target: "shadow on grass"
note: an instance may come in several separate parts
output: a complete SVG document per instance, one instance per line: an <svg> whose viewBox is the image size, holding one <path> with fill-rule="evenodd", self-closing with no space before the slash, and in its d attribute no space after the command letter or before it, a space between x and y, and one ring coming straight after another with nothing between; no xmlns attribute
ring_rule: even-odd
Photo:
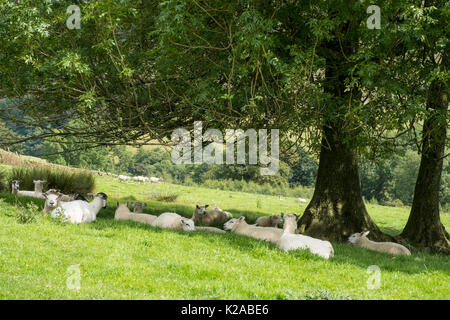
<svg viewBox="0 0 450 320"><path fill-rule="evenodd" d="M355 265L366 270L370 266L375 265L379 267L381 271L398 272L409 274L425 273L437 271L450 275L450 257L445 255L422 253L415 253L410 256L401 256L378 252L342 243L332 243L336 253L330 262L344 266L348 264Z"/></svg>
<svg viewBox="0 0 450 320"><path fill-rule="evenodd" d="M332 243L335 250L335 256L328 261L332 263L344 266L350 264L366 269L372 265L376 265L383 271L401 272L411 274L424 273L438 271L450 276L450 257L436 254L415 253L411 256L394 256L344 244ZM118 226L124 226L128 228L143 229L153 232L174 232L190 238L196 238L200 241L209 241L213 247L225 241L227 246L255 257L264 259L265 255L263 248L277 250L275 244L243 236L236 235L229 232L222 234L203 231L197 232L187 232L163 229L132 221L114 221L115 201L111 200L108 207L101 210L95 223L89 224L90 228L98 230L114 230ZM164 212L175 212L186 217L191 217L194 210L193 206L174 204L161 203L151 200L143 212L158 215ZM33 203L42 209L44 205L44 200L30 197L18 197L12 194L0 193L0 197L4 202L14 206L18 203L22 205ZM286 253L302 260L309 259L322 259L307 252L298 251ZM256 217L254 213L246 211L230 210L236 218L241 215L248 216L248 222L252 223L252 217ZM392 235L401 231L393 228L385 227L382 231ZM126 202L128 198L120 198L120 202Z"/></svg>

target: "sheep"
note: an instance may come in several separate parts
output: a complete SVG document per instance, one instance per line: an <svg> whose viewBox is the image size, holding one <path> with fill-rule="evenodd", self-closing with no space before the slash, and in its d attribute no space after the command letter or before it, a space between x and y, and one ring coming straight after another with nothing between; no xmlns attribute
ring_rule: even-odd
<svg viewBox="0 0 450 320"><path fill-rule="evenodd" d="M146 180L146 177L140 176L135 176L137 177L133 177L132 180L139 183L140 184L141 182L145 184Z"/></svg>
<svg viewBox="0 0 450 320"><path fill-rule="evenodd" d="M305 235L299 234L294 234L297 227L297 221L299 217L298 215L292 213L285 216L283 212L281 215L284 220L283 233L279 240L277 244L277 248L286 252L291 250L304 249L309 249L311 253L315 254L326 259L328 259L334 255L334 249L329 241L322 240L310 237Z"/></svg>
<svg viewBox="0 0 450 320"><path fill-rule="evenodd" d="M124 175L119 175L118 178L119 181L127 182L128 181L132 178L131 177Z"/></svg>
<svg viewBox="0 0 450 320"><path fill-rule="evenodd" d="M300 198L296 198L296 202L300 202L305 203L307 202L306 199L299 197Z"/></svg>
<svg viewBox="0 0 450 320"><path fill-rule="evenodd" d="M34 180L33 182L35 185L35 190L34 190L36 194L40 194L40 196L43 192L43 187L46 182L47 184L47 181L45 180Z"/></svg>
<svg viewBox="0 0 450 320"><path fill-rule="evenodd" d="M49 193L43 193L43 197L46 199L45 204L43 209L43 213L47 214L50 213L57 208L60 204L60 200L62 196L62 194L58 192L51 192Z"/></svg>
<svg viewBox="0 0 450 320"><path fill-rule="evenodd" d="M209 205L200 206L196 204L196 208L193 215L191 219L198 224L208 225L217 224L223 223L232 218L233 218L232 214L226 211L224 211L217 207L213 208L214 209L206 210Z"/></svg>
<svg viewBox="0 0 450 320"><path fill-rule="evenodd" d="M218 233L225 233L227 232L223 230L215 227L203 226L196 226L195 229L195 231L206 231Z"/></svg>
<svg viewBox="0 0 450 320"><path fill-rule="evenodd" d="M353 245L354 245L371 250L390 254L397 255L411 255L411 252L404 246L400 244L392 242L377 242L369 240L367 237L370 231L364 231L366 232L356 233L352 234L348 239L348 242Z"/></svg>
<svg viewBox="0 0 450 320"><path fill-rule="evenodd" d="M35 184L35 191L33 191L19 190L20 186L20 180L12 180L12 182L11 193L16 195L17 196L25 196L37 198L44 198L42 194L42 185L39 183L42 181L37 180ZM41 190L41 192L36 192L36 190Z"/></svg>
<svg viewBox="0 0 450 320"><path fill-rule="evenodd" d="M278 228L268 227L262 227L250 225L246 223L244 215L240 217L239 219L233 218L224 224L224 230L229 230L236 234L245 235L257 239L269 241L277 244L284 231Z"/></svg>
<svg viewBox="0 0 450 320"><path fill-rule="evenodd" d="M188 231L195 231L194 221L181 216L175 213L167 212L163 213L154 220L151 225L157 227L173 229Z"/></svg>
<svg viewBox="0 0 450 320"><path fill-rule="evenodd" d="M146 224L151 225L153 221L157 218L157 216L148 214L138 213L131 212L128 207L128 203L124 204L119 204L121 203L117 202L117 208L115 214L115 219L118 220L130 220Z"/></svg>
<svg viewBox="0 0 450 320"><path fill-rule="evenodd" d="M107 194L100 192L95 195L93 200L89 203L81 200L77 200L69 202L61 202L57 208L52 211L51 216L53 218L63 216L65 220L67 220L73 223L87 223L95 221L98 213L101 209L107 207Z"/></svg>
<svg viewBox="0 0 450 320"><path fill-rule="evenodd" d="M130 217L132 214L129 209L128 207L128 203L124 204L119 204L121 203L117 202L117 208L115 212L114 219L117 220L130 220Z"/></svg>
<svg viewBox="0 0 450 320"><path fill-rule="evenodd" d="M277 228L279 226L278 225L282 224L282 220L279 216L273 215L269 216L264 216L257 218L256 223L255 221L255 226L266 227L273 227Z"/></svg>
<svg viewBox="0 0 450 320"><path fill-rule="evenodd" d="M157 183L163 181L163 178L151 177L150 176L149 181L152 183Z"/></svg>
<svg viewBox="0 0 450 320"><path fill-rule="evenodd" d="M133 212L136 213L143 213L143 207L145 207L148 205L144 203L136 203L132 202L131 205L134 208Z"/></svg>

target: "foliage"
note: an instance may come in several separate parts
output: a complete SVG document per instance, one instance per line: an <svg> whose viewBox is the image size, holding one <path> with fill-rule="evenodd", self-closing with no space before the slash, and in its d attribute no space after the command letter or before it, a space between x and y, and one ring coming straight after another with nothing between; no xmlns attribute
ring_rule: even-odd
<svg viewBox="0 0 450 320"><path fill-rule="evenodd" d="M42 213L39 210L37 205L31 202L27 202L23 207L19 202L16 207L17 209L15 212L16 216L16 220L20 223L30 223L35 221L37 216L38 216Z"/></svg>

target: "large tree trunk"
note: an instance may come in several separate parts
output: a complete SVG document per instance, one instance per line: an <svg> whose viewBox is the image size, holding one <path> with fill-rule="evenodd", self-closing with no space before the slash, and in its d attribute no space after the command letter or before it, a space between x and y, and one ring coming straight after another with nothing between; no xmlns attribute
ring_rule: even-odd
<svg viewBox="0 0 450 320"><path fill-rule="evenodd" d="M351 234L367 230L371 231L370 238L377 240L383 240L388 239L381 232L369 216L363 201L360 186L358 168L358 158L356 150L352 150L343 142L344 138L339 129L328 127L324 129L317 179L313 197L299 222L299 232L318 238L341 242L346 241Z"/></svg>
<svg viewBox="0 0 450 320"><path fill-rule="evenodd" d="M358 133L352 128L351 119L343 116L349 112L347 108L349 102L359 104L361 94L356 88L352 93L346 90L345 83L354 62L346 58L355 52L358 42L358 34L351 29L356 26L350 24L344 28L346 35L340 42L337 38L331 40L321 49L327 55L325 73L324 90L332 96L327 102L327 106L322 133L322 141L317 178L313 197L300 220L298 226L300 232L318 238L342 242L347 241L349 236L354 233L371 230L370 238L375 240L388 239L378 228L369 216L365 207L361 193L358 166L358 158L356 146L350 147Z"/></svg>
<svg viewBox="0 0 450 320"><path fill-rule="evenodd" d="M427 108L430 112L430 114L424 123L423 132L423 140L421 161L418 176L415 187L413 202L410 215L407 223L401 235L419 248L425 249L435 252L441 252L450 253L450 248L449 235L446 231L440 220L439 203L439 194L447 128L446 115L448 107L448 87L443 83L438 83L436 81L431 85L427 104Z"/></svg>

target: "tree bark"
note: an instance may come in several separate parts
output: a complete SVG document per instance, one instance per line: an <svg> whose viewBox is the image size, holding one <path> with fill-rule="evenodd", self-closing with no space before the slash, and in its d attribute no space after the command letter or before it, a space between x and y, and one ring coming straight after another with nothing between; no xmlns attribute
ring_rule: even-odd
<svg viewBox="0 0 450 320"><path fill-rule="evenodd" d="M328 127L324 129L317 179L313 197L299 221L299 232L318 238L341 242L347 241L349 236L354 233L369 230L372 239L379 240L388 240L387 236L382 233L372 220L368 214L363 201L360 186L358 167L358 158L356 150L350 149L343 141L342 133L338 128Z"/></svg>
<svg viewBox="0 0 450 320"><path fill-rule="evenodd" d="M439 203L439 194L445 147L447 123L448 98L447 100L448 88L444 83L435 80L430 87L429 94L427 101L427 108L430 112L429 117L424 121L423 132L422 154L420 166L415 188L413 202L409 218L401 236L410 241L419 248L429 251L435 252L450 253L450 248L449 235L440 220Z"/></svg>

